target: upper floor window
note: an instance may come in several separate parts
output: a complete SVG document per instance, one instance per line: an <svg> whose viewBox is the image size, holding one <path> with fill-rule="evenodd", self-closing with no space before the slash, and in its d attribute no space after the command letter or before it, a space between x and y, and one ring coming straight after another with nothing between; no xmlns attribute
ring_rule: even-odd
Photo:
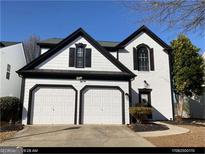
<svg viewBox="0 0 205 154"><path fill-rule="evenodd" d="M138 59L137 57L138 63L138 70L141 71L148 71L149 69L149 64L148 53L148 49L147 51L146 47L141 47L140 49L139 47L138 54Z"/></svg>
<svg viewBox="0 0 205 154"><path fill-rule="evenodd" d="M83 68L84 66L84 48L80 47L76 48L76 67L79 68Z"/></svg>
<svg viewBox="0 0 205 154"><path fill-rule="evenodd" d="M6 79L8 79L9 81L10 77L11 65L9 64L7 64Z"/></svg>
<svg viewBox="0 0 205 154"><path fill-rule="evenodd" d="M69 55L69 67L74 67L78 68L91 67L91 50L90 48L86 48L86 45L81 43L77 43L79 44L76 44L76 48L70 48Z"/></svg>
<svg viewBox="0 0 205 154"><path fill-rule="evenodd" d="M134 70L143 71L150 71L148 70L154 71L154 53L153 48L149 48L148 46L144 44L141 44L139 45L135 48L133 48L133 55L134 59L133 57L134 63L133 61L134 65Z"/></svg>

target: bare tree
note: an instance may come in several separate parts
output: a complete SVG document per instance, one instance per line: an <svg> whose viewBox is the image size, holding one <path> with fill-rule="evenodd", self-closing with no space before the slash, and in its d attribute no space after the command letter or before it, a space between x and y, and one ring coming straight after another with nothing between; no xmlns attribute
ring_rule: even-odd
<svg viewBox="0 0 205 154"><path fill-rule="evenodd" d="M123 1L124 6L125 6L136 12L141 15L140 16L140 22L148 23L152 23L155 22L160 24L164 24L169 28L179 28L184 32L197 30L200 31L200 34L204 34L205 30L205 0L140 0L138 1Z"/></svg>
<svg viewBox="0 0 205 154"><path fill-rule="evenodd" d="M40 53L40 48L37 44L38 41L40 41L40 37L33 35L31 35L28 39L23 42L25 52L26 60L27 58L27 63L28 63L38 57Z"/></svg>

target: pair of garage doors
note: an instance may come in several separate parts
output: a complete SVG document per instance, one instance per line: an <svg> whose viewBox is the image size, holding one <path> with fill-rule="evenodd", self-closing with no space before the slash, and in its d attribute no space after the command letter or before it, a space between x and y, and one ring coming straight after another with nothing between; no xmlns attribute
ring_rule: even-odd
<svg viewBox="0 0 205 154"><path fill-rule="evenodd" d="M33 124L77 124L77 118L79 118L79 124L120 124L124 123L124 93L121 89L117 87L99 86L85 86L80 92L80 97L78 100L77 90L73 86L69 85L35 85L30 91L30 100L29 109L30 113L28 113L28 123ZM77 103L79 99L79 108Z"/></svg>

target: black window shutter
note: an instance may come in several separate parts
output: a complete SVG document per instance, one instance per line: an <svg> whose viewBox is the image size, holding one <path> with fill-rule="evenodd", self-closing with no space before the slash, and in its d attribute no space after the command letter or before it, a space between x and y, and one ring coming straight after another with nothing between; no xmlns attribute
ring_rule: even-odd
<svg viewBox="0 0 205 154"><path fill-rule="evenodd" d="M150 70L153 71L154 71L154 53L153 49L154 48L150 49Z"/></svg>
<svg viewBox="0 0 205 154"><path fill-rule="evenodd" d="M133 48L133 58L134 70L138 70L138 62L137 49L135 48Z"/></svg>
<svg viewBox="0 0 205 154"><path fill-rule="evenodd" d="M69 55L69 67L74 67L75 61L75 48L70 48Z"/></svg>
<svg viewBox="0 0 205 154"><path fill-rule="evenodd" d="M85 66L87 67L91 67L91 49L90 48L86 48L86 56L85 59L86 57L85 63L86 61Z"/></svg>

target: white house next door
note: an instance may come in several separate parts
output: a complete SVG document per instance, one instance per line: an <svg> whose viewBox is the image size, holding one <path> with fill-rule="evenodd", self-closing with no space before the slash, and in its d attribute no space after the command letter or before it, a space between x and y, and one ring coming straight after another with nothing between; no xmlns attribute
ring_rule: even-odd
<svg viewBox="0 0 205 154"><path fill-rule="evenodd" d="M30 120L32 124L74 124L75 114L75 100L76 94L75 90L69 87L63 87L47 86L49 87L43 86L39 86L34 89L32 93L31 115L31 116Z"/></svg>

